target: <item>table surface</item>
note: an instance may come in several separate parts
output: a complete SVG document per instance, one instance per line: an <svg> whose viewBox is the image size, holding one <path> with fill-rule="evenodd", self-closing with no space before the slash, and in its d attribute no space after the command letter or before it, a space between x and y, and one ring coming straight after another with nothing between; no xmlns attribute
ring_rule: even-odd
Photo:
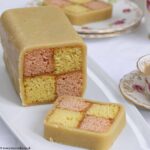
<svg viewBox="0 0 150 150"><path fill-rule="evenodd" d="M116 83L119 84L119 80L121 79L123 75L128 73L133 70L136 70L136 63L139 57L144 56L142 55L150 54L150 39L148 39L148 34L144 23L142 23L137 29L135 32L117 37L105 39L86 39L85 41L88 47L88 55L90 55L99 65L105 72L109 74ZM13 136L9 130L5 125L1 119L0 121L0 147L5 146L3 147L17 146L21 146L21 145L17 139ZM148 123L150 124L150 111L143 110L139 109L139 110ZM3 10L2 5L0 5L0 10Z"/></svg>

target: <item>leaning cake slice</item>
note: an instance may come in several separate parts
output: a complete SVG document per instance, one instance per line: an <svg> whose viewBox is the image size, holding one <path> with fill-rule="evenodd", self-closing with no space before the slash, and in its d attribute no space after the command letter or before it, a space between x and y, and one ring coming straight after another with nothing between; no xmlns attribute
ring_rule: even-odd
<svg viewBox="0 0 150 150"><path fill-rule="evenodd" d="M2 43L4 50L4 58L7 69L10 75L14 85L17 91L21 98L23 105L32 105L36 104L49 103L54 101L59 96L63 95L82 96L85 88L86 80L86 47L81 38L79 37L66 17L61 11L60 9L52 6L47 7L25 8L9 10L3 13L1 18L0 25L0 32Z"/></svg>

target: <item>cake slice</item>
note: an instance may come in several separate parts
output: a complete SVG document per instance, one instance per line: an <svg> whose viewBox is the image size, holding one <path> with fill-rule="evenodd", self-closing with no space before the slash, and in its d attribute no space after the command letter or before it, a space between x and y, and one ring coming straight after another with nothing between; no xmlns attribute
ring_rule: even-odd
<svg viewBox="0 0 150 150"><path fill-rule="evenodd" d="M44 0L43 3L45 5L53 5L61 8L65 13L71 22L72 24L77 25L83 25L89 23L95 22L98 21L102 21L108 19L112 17L112 13L113 7L110 3L99 0Z"/></svg>
<svg viewBox="0 0 150 150"><path fill-rule="evenodd" d="M4 58L7 69L15 87L17 91L21 98L23 105L31 105L47 103L53 102L59 96L65 95L78 96L82 96L84 92L86 83L86 46L82 40L74 30L67 18L60 9L53 6L47 7L23 8L9 10L3 13L1 17L0 24L0 32L2 43L4 50Z"/></svg>
<svg viewBox="0 0 150 150"><path fill-rule="evenodd" d="M95 150L107 150L111 146L122 130L124 128L126 120L125 117L125 112L123 107L119 104L111 103L95 102L88 100L86 100L82 98L70 96L61 96L56 100L55 105L52 110L49 111L44 121L44 136L47 140L64 144L80 147Z"/></svg>

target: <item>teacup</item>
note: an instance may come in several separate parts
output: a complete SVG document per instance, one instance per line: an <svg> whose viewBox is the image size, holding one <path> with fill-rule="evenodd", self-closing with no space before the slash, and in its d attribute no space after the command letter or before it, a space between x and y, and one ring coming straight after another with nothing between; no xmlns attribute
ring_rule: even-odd
<svg viewBox="0 0 150 150"><path fill-rule="evenodd" d="M139 59L137 62L137 66L138 70L146 76L150 76L150 54L143 56L140 58Z"/></svg>

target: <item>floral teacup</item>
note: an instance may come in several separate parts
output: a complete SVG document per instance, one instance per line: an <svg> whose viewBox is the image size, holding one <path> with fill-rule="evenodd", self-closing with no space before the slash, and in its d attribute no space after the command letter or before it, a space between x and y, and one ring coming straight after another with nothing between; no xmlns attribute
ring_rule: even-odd
<svg viewBox="0 0 150 150"><path fill-rule="evenodd" d="M137 66L138 70L142 73L145 78L145 86L144 84L145 89L145 93L149 98L150 96L150 54L143 56L140 58L139 59L137 62Z"/></svg>
<svg viewBox="0 0 150 150"><path fill-rule="evenodd" d="M143 56L140 58L139 59L137 62L137 66L138 70L146 76L149 76L150 78L150 54Z"/></svg>

